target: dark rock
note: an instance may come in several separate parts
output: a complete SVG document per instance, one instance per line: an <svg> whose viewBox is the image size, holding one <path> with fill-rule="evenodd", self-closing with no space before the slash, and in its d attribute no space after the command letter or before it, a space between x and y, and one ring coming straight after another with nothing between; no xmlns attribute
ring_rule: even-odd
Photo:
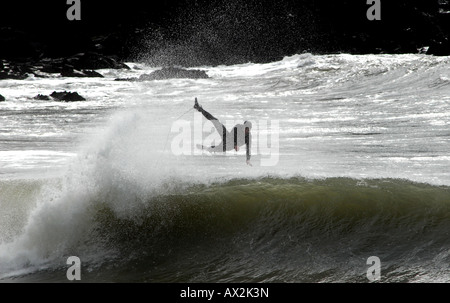
<svg viewBox="0 0 450 303"><path fill-rule="evenodd" d="M46 59L42 59L37 65L36 63L36 67L40 72L47 73L60 73L64 77L104 77L99 73L92 70L81 70L77 69L72 65L68 64L67 60L61 58L57 59L52 59L54 60Z"/></svg>
<svg viewBox="0 0 450 303"><path fill-rule="evenodd" d="M0 101L5 101L5 96L4 98L1 94L0 96Z"/></svg>
<svg viewBox="0 0 450 303"><path fill-rule="evenodd" d="M66 59L66 63L72 66L76 69L80 70L87 69L85 70L102 69L130 69L126 64L120 62L116 59L111 56L106 56L93 52L87 52L85 53L80 53Z"/></svg>
<svg viewBox="0 0 450 303"><path fill-rule="evenodd" d="M48 101L46 100L51 100L51 98L50 97L46 95L38 94L38 95L33 98L33 99L37 100Z"/></svg>
<svg viewBox="0 0 450 303"><path fill-rule="evenodd" d="M61 73L65 67L61 60L58 60L50 61L47 59L41 60L38 65L40 71L44 73L51 73L49 74L56 73Z"/></svg>
<svg viewBox="0 0 450 303"><path fill-rule="evenodd" d="M19 63L12 64L8 63L5 62L1 71L0 72L0 80L3 79L11 79L22 80L27 78L29 74L33 73L32 72L31 68L25 64Z"/></svg>
<svg viewBox="0 0 450 303"><path fill-rule="evenodd" d="M139 81L155 80L168 79L179 78L198 79L202 79L209 78L205 71L199 70L188 70L180 68L170 67L168 68L164 68L160 70L155 71L148 75L142 75L139 77Z"/></svg>
<svg viewBox="0 0 450 303"><path fill-rule="evenodd" d="M85 78L86 77L99 77L103 78L104 76L101 74L93 70L83 70L82 72Z"/></svg>
<svg viewBox="0 0 450 303"><path fill-rule="evenodd" d="M36 63L32 62L28 63L6 62L2 62L0 68L0 80L5 79L12 79L21 80L26 79L29 75L33 75L37 77L46 77L42 73L46 74L47 73L53 74L54 73L60 73L64 77L104 77L99 73L92 70L80 70L76 69L72 66L67 64L62 60L43 60Z"/></svg>
<svg viewBox="0 0 450 303"><path fill-rule="evenodd" d="M180 68L172 67L164 68L155 71L149 74L142 75L138 78L128 78L122 79L124 78L114 79L117 81L150 81L154 80L175 79L205 79L209 78L206 72L202 70L189 70Z"/></svg>
<svg viewBox="0 0 450 303"><path fill-rule="evenodd" d="M72 68L68 66L63 66L62 70L61 71L61 76L66 77L83 77L83 73L79 71L76 71Z"/></svg>
<svg viewBox="0 0 450 303"><path fill-rule="evenodd" d="M61 76L66 77L102 77L104 76L95 71L89 70L84 70L80 71L72 68L66 65L66 66L63 67L61 72Z"/></svg>
<svg viewBox="0 0 450 303"><path fill-rule="evenodd" d="M56 59L52 60L48 59L44 59L37 62L22 63L20 62L1 62L0 69L0 80L5 79L12 79L21 80L26 79L29 75L33 75L37 77L46 77L46 74L60 73L64 77L102 77L104 76L94 70L84 69L77 69L70 65L63 59Z"/></svg>
<svg viewBox="0 0 450 303"><path fill-rule="evenodd" d="M74 101L85 101L86 99L81 96L76 92L69 92L65 91L63 92L58 92L54 91L50 96L55 99L59 101L73 102Z"/></svg>

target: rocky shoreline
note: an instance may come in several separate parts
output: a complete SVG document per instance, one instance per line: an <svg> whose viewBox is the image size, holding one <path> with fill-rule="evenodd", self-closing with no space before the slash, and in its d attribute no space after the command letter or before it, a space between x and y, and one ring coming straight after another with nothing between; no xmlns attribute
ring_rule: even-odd
<svg viewBox="0 0 450 303"><path fill-rule="evenodd" d="M44 59L34 62L9 62L5 60L0 61L0 80L10 79L17 80L23 80L31 76L42 78L49 78L51 75L58 74L62 77L98 77L102 78L105 77L94 69L131 69L126 64L118 61L114 58L108 57L93 53L81 53L68 58L61 58L53 60L48 59ZM144 74L139 77L125 78L118 78L114 81L129 81L134 82L173 79L205 79L210 78L204 70L197 70L174 67L165 67L148 74ZM87 100L76 92L69 92L65 91L61 92L54 91L52 94L48 95L39 94L32 98L35 100L48 101L54 100L59 101L71 102L80 101L85 101ZM0 94L0 101L6 101L5 97Z"/></svg>
<svg viewBox="0 0 450 303"><path fill-rule="evenodd" d="M341 0L330 3L310 1L284 1L264 2L253 0L219 0L214 2L203 0L196 1L197 6L170 0L162 7L150 3L134 8L131 1L128 5L118 8L111 7L105 13L105 6L89 6L92 15L98 17L77 23L64 19L64 13L58 20L53 17L61 14L59 8L42 3L36 3L27 10L19 10L21 3L14 4L9 13L4 7L4 18L0 22L0 79L26 79L29 75L44 77L59 75L65 77L103 77L98 69L130 69L124 62L141 62L155 67L172 66L189 67L240 64L249 62L262 63L280 60L286 56L306 52L317 54L386 54L419 53L437 56L450 56L450 1L426 0L398 0L382 3L381 21L370 21L365 17L368 6L365 0L358 4L350 0ZM117 80L144 81L174 77L205 78L200 72L174 71L163 71L136 79L121 79ZM27 18L35 15L34 9L43 12L42 20L30 24Z"/></svg>
<svg viewBox="0 0 450 303"><path fill-rule="evenodd" d="M21 80L25 79L31 75L41 78L49 77L49 74L58 74L63 77L104 77L95 69L130 69L125 63L120 62L117 58L110 56L106 56L96 53L88 52L86 53L81 53L65 58L46 58L38 60L20 61L14 61L4 60L0 61L0 80L5 79L12 79Z"/></svg>

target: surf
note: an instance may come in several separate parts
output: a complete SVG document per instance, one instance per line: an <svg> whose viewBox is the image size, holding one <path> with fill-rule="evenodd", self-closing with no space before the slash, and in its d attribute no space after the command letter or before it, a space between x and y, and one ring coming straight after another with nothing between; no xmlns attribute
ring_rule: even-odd
<svg viewBox="0 0 450 303"><path fill-rule="evenodd" d="M203 67L212 78L199 81L189 80L125 83L112 78L146 73L150 69L142 64L138 70L111 72L109 78L82 81L88 103L55 105L48 102L23 101L23 95L37 93L26 88L31 82L39 89L49 89L53 80L32 79L8 86L5 91L14 98L2 105L6 131L0 137L7 170L0 181L0 280L5 281L64 281L68 256L79 256L82 263L84 281L136 281L169 282L240 281L287 282L365 281L366 259L377 255L382 261L382 274L386 281L450 281L447 269L449 261L449 179L446 135L448 59L409 55L378 55L354 56L345 54L324 56L301 54L267 64ZM175 155L170 147L177 134L170 130L176 121L192 122L196 118L190 111L195 95L214 115L226 120L279 120L279 160L274 166L246 165L244 155L237 152L213 155L203 154ZM265 155L258 149L251 155L254 165ZM209 121L200 129L207 134ZM64 79L57 79L58 84L70 84ZM42 113L37 120L32 118L34 112ZM41 134L51 139L42 143ZM67 123L66 119L75 119L79 123ZM65 157L65 162L54 160Z"/></svg>
<svg viewBox="0 0 450 303"><path fill-rule="evenodd" d="M405 180L387 179L360 180L348 178L308 179L300 177L286 178L265 177L253 179L239 179L209 184L178 184L156 195L154 191L139 192L134 185L120 188L103 188L94 193L78 193L78 198L74 199L75 192L63 195L59 202L47 202L33 212L24 233L11 242L3 241L0 247L2 267L14 264L20 269L28 268L30 272L18 276L26 280L34 272L37 277L51 275L52 279L63 280L52 273L63 267L62 260L70 255L78 255L92 274L84 273L84 279L121 280L117 275L104 268L113 265L125 268L134 262L143 262L145 268L132 270L140 276L147 271L155 274L151 281L169 281L156 267L173 272L176 266L188 266L182 261L176 261L177 256L195 261L196 265L214 268L210 274L220 281L240 279L259 280L251 271L240 274L223 274L212 263L216 258L225 257L232 252L223 245L241 249L238 254L245 258L263 258L269 255L283 264L290 258L307 260L297 271L315 271L314 266L320 256L325 259L335 258L340 265L347 258L352 259L375 253L385 262L394 263L425 262L424 268L430 267L437 259L441 265L449 258L446 232L449 228L450 206L448 199L450 188L417 183ZM269 276L265 280L295 280L292 271L278 277L271 268L258 268ZM16 269L9 268L2 278L10 280ZM198 277L187 275L187 280L200 281ZM124 205L124 195L131 204ZM230 269L238 265L230 261ZM332 274L323 278L334 279ZM328 251L333 246L336 252ZM397 256L393 251L402 251Z"/></svg>

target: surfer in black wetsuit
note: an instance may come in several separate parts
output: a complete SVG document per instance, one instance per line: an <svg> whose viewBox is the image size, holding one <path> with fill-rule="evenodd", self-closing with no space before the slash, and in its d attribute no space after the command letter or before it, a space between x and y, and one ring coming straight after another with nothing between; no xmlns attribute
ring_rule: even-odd
<svg viewBox="0 0 450 303"><path fill-rule="evenodd" d="M233 150L239 151L239 147L245 144L246 146L246 163L251 166L250 160L251 156L251 133L252 123L249 121L245 121L244 124L236 124L233 129L230 133L220 121L202 108L198 103L195 97L195 102L194 109L195 109L202 113L205 118L211 121L222 138L222 142L218 145L209 147L201 147L211 152L215 152L220 151L224 152L228 151Z"/></svg>

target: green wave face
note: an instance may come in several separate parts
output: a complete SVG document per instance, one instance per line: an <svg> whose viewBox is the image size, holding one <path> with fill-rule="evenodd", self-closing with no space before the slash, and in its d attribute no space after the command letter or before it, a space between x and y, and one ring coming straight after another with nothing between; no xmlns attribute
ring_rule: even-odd
<svg viewBox="0 0 450 303"><path fill-rule="evenodd" d="M390 269L386 274L391 281L411 281L420 277L431 279L446 267L449 257L448 231L450 227L450 189L394 179L360 180L339 178L318 180L264 178L255 180L235 180L220 184L190 186L180 193L153 197L131 216L124 217L118 216L106 205L99 204L96 212L97 236L119 251L117 262L132 262L138 260L142 263L142 268L151 268L141 278L152 281L295 281L365 281L366 259L374 254ZM177 277L177 272L183 272L182 277ZM209 272L206 276L199 272Z"/></svg>

